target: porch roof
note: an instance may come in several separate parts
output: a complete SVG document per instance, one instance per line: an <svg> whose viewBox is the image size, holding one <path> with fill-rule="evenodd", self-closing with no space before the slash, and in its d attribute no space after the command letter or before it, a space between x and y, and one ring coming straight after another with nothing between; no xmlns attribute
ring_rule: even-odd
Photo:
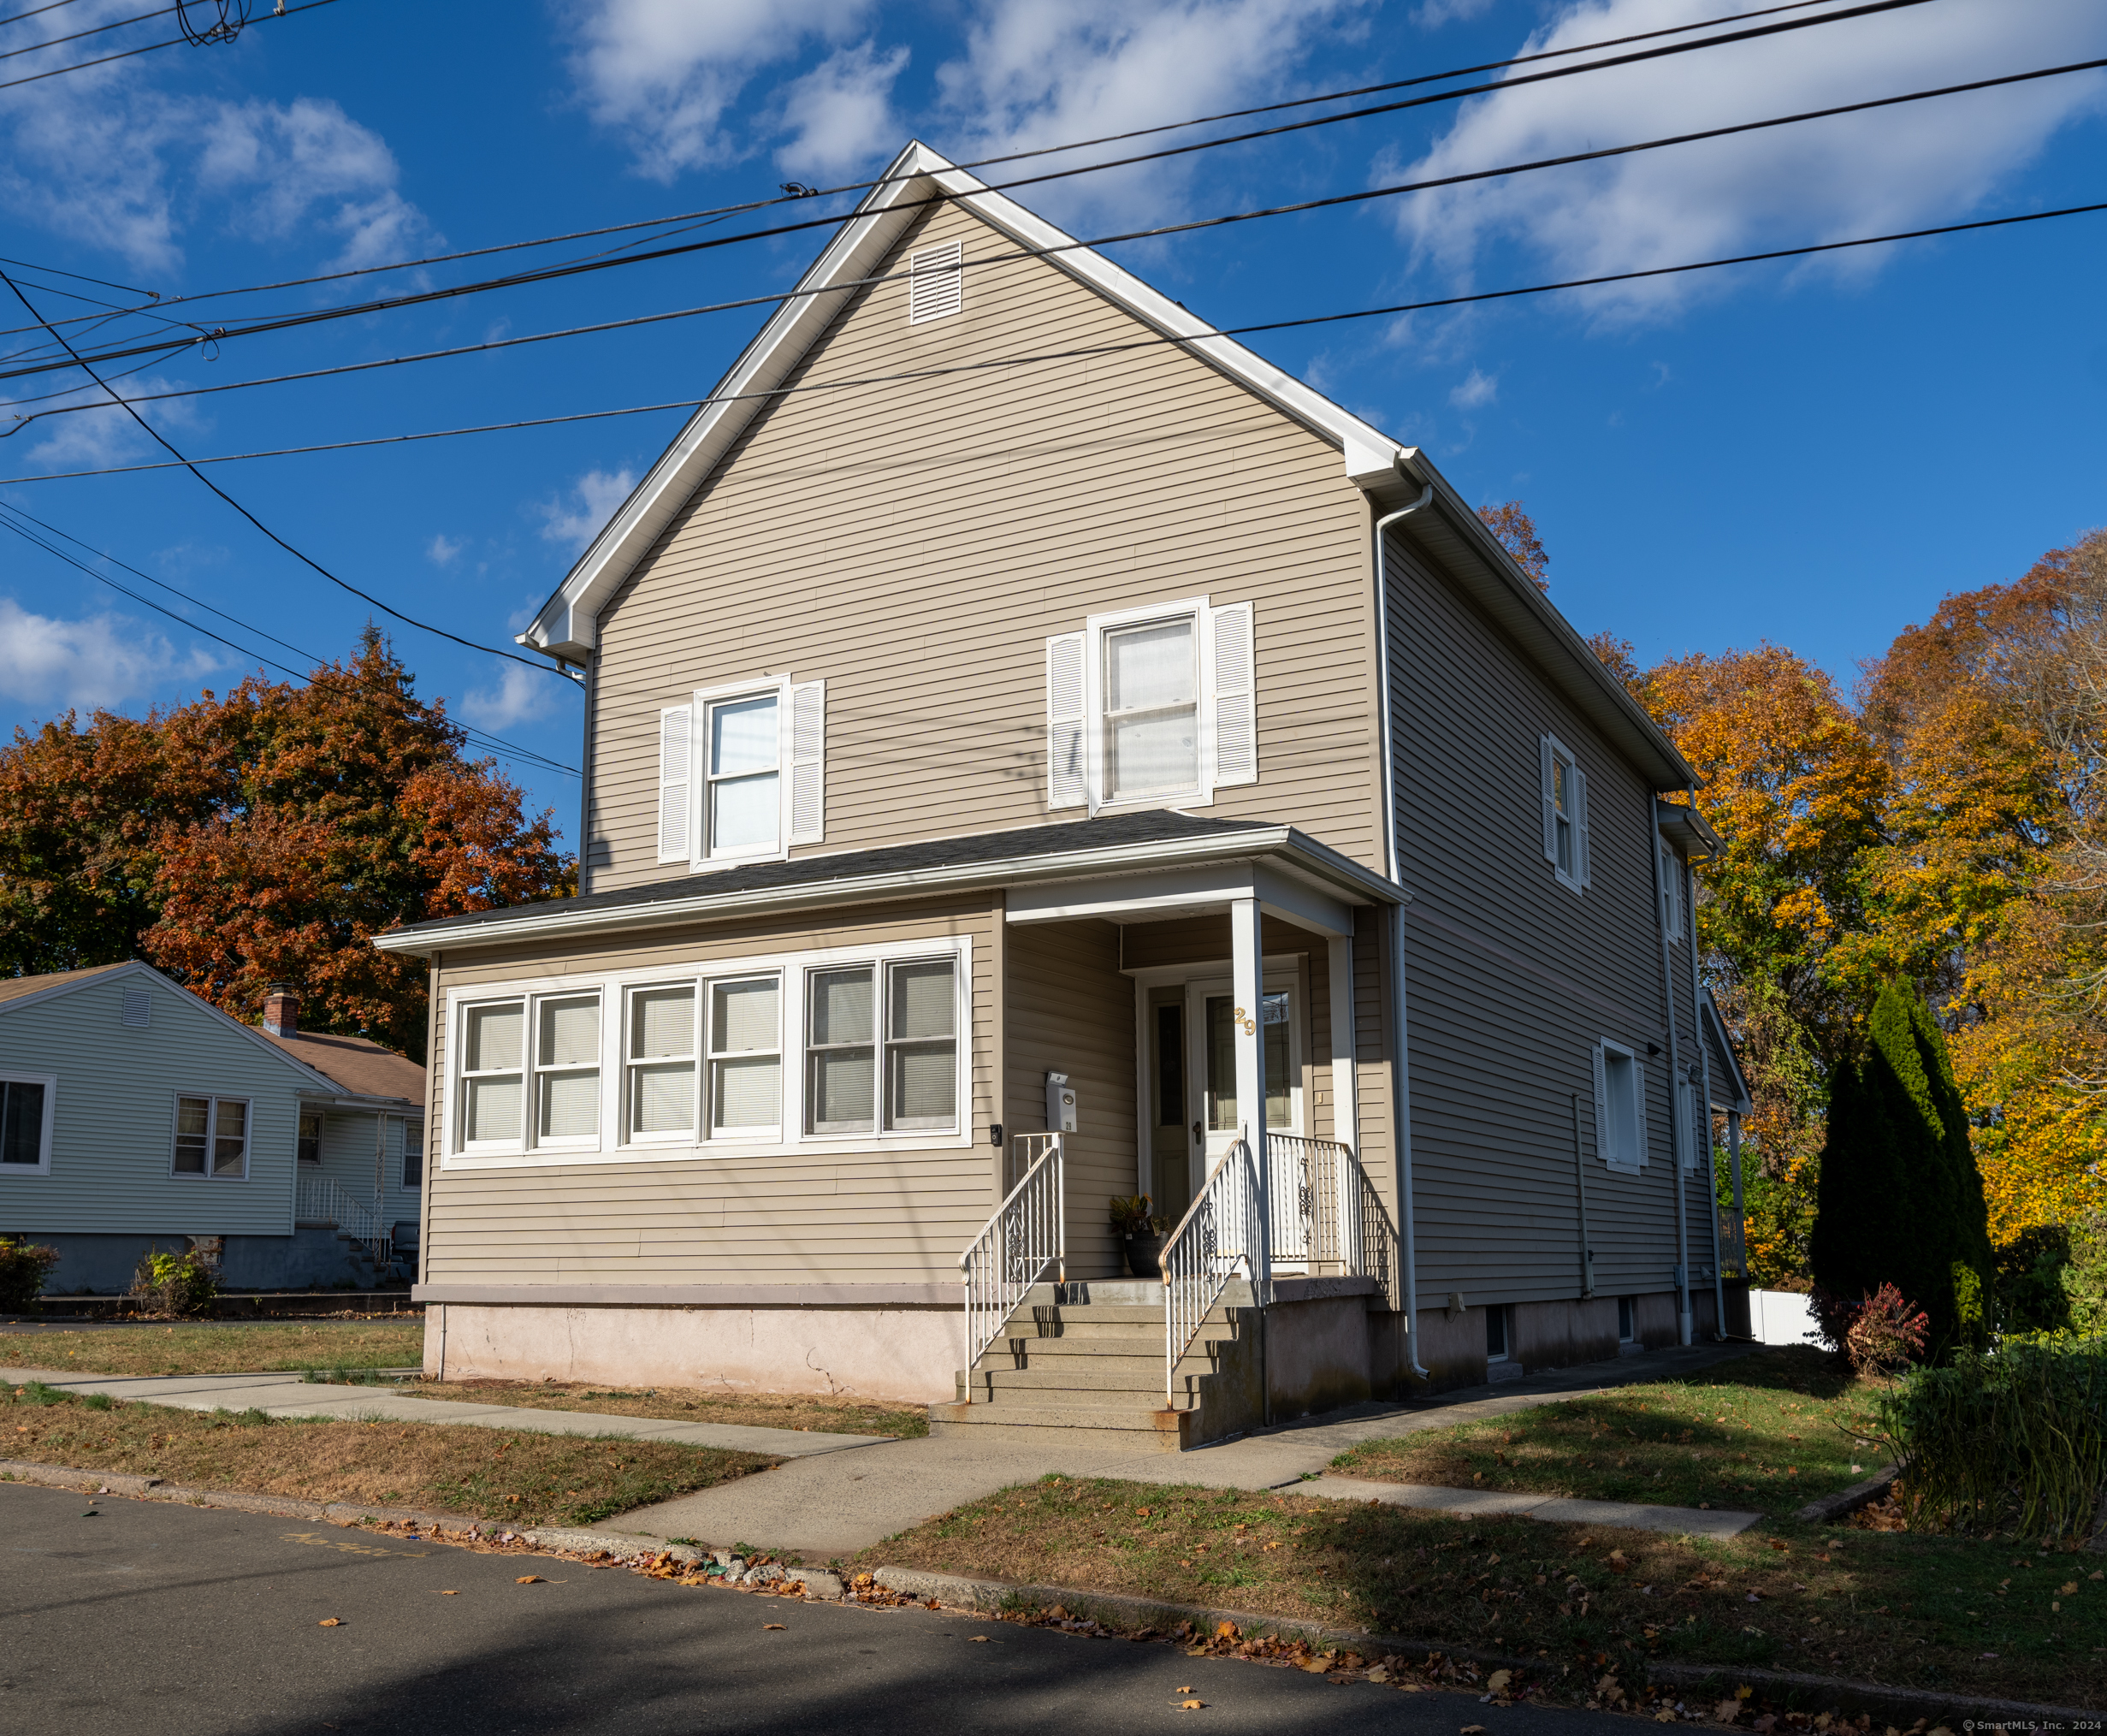
<svg viewBox="0 0 2107 1736"><path fill-rule="evenodd" d="M891 900L936 892L1258 862L1263 858L1341 904L1400 903L1410 898L1404 888L1291 827L1262 821L1223 821L1156 810L745 865L567 899L472 913L394 928L373 939L382 951L418 955L534 938L649 927L765 910Z"/></svg>

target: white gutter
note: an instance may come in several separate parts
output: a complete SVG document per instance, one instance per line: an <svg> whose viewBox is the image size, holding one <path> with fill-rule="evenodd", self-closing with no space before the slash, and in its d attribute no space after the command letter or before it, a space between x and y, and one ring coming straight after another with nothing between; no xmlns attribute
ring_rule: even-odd
<svg viewBox="0 0 2107 1736"><path fill-rule="evenodd" d="M1278 855L1370 901L1394 902L1403 888L1310 839L1296 840L1287 826L1269 826L1218 834L1005 858L728 892L698 893L581 911L547 910L530 905L507 919L392 931L372 937L375 947L393 953L429 954L441 947L488 945L547 936L609 933L787 909L876 901L977 887Z"/></svg>
<svg viewBox="0 0 2107 1736"><path fill-rule="evenodd" d="M1387 865L1399 898L1391 914L1394 1043L1393 1116L1398 1163L1401 1223L1404 1299L1409 1370L1422 1378L1432 1378L1417 1356L1416 1229L1410 1111L1408 1016L1402 905L1411 897L1403 886L1396 808L1396 779L1387 569L1383 536L1388 527L1427 507L1433 501L1435 488L1429 481L1415 502L1377 518L1371 532L1379 653L1378 671L1382 689L1382 795Z"/></svg>
<svg viewBox="0 0 2107 1736"><path fill-rule="evenodd" d="M1654 925L1659 928L1667 1020L1669 1051L1667 1071L1670 1081L1671 1161L1668 1167L1675 1189L1677 1247L1676 1289L1678 1303L1678 1342L1689 1347L1694 1341L1688 1266L1687 1186L1677 1133L1680 1098L1678 1081L1688 1082L1683 1073L1674 998L1675 992L1669 931L1665 921L1666 889L1660 826L1653 792L1646 792L1648 832L1654 865L1655 901ZM1689 1131L1695 1147L1695 1128Z"/></svg>

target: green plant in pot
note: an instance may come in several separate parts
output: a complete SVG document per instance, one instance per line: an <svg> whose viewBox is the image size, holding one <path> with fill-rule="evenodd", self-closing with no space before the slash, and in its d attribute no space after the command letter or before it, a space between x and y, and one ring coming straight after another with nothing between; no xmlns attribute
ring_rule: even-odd
<svg viewBox="0 0 2107 1736"><path fill-rule="evenodd" d="M1116 1235L1122 1238L1128 1270L1136 1278L1160 1277L1160 1258L1163 1237L1169 1227L1168 1219L1151 1212L1151 1200L1146 1195L1113 1197L1109 1203L1110 1225Z"/></svg>

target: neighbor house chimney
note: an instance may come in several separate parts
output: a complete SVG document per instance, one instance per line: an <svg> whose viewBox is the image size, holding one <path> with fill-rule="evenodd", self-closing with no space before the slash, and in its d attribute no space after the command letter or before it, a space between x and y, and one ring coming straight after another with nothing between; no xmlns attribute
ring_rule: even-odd
<svg viewBox="0 0 2107 1736"><path fill-rule="evenodd" d="M282 1038L291 1038L299 1034L299 997L296 986L284 982L273 982L269 987L263 1010L263 1028L268 1034Z"/></svg>

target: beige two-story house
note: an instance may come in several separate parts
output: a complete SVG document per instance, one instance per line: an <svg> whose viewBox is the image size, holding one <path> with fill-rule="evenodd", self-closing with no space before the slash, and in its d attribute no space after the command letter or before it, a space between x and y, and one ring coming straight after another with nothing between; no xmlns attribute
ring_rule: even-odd
<svg viewBox="0 0 2107 1736"><path fill-rule="evenodd" d="M1694 773L1431 464L923 146L911 145L840 231L522 636L581 678L587 696L580 896L392 931L377 944L429 960L434 1021L421 1281L432 1371L878 1393L936 1401L942 1427L1133 1430L1175 1447L1295 1410L1708 1336L1721 1314L1687 868L1712 842L1678 798ZM1108 1203L1144 1193L1167 1223L1160 1249L1115 1234Z"/></svg>

